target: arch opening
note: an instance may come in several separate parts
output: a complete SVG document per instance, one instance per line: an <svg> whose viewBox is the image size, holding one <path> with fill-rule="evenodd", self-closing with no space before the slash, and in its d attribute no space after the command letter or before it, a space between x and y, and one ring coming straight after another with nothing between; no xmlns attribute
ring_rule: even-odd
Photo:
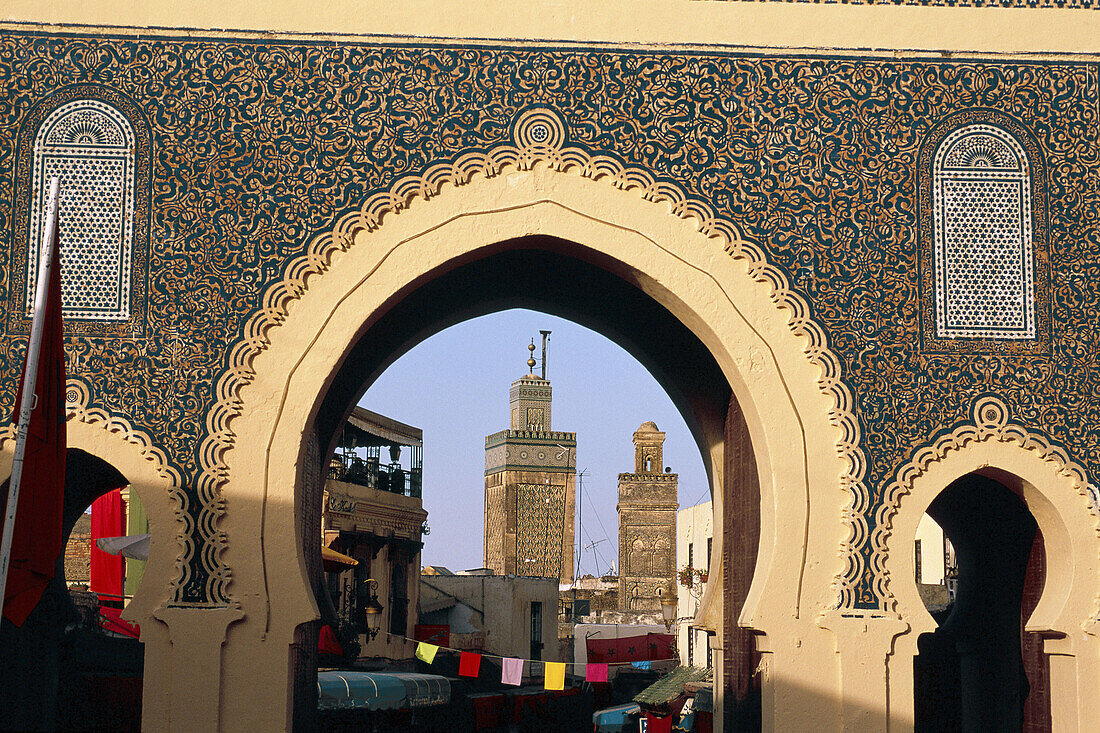
<svg viewBox="0 0 1100 733"><path fill-rule="evenodd" d="M914 661L915 731L930 731L1050 730L1050 674L1040 635L1023 629L1043 594L1047 568L1042 531L1024 498L993 476L973 472L954 481L937 496L927 508L927 516L939 526L949 542L956 564L947 571L948 603L928 606L938 628L919 637Z"/></svg>
<svg viewBox="0 0 1100 733"><path fill-rule="evenodd" d="M144 657L144 644L136 639L101 629L100 608L121 605L122 598L99 598L88 592L70 593L67 565L67 546L56 561L54 575L39 602L20 628L3 619L0 637L0 685L5 691L5 703L0 709L0 728L16 730L140 730ZM81 449L69 448L66 454L65 491L62 513L62 535L68 544L87 510L99 499L130 485L130 480L108 461ZM3 480L0 491L7 496L8 480Z"/></svg>
<svg viewBox="0 0 1100 733"><path fill-rule="evenodd" d="M660 301L653 285L615 260L565 240L547 236L531 236L505 241L440 272L427 274L390 299L377 317L365 322L319 396L315 420L306 432L307 460L296 499L304 533L299 537L311 572L311 584L323 618L332 614L328 592L333 583L321 580L318 561L307 556L318 546L314 536L323 480L316 480L340 441L342 425L368 387L399 357L421 341L454 324L489 313L520 307L560 316L602 334L625 349L647 369L680 411L701 451L712 491L740 490L740 484L721 481L732 460L752 464L739 467L739 477L756 476L755 454L743 444L748 440L748 428L726 376L705 344ZM737 525L754 534L750 541L735 543L739 566L748 570L739 574L737 613L743 608L759 545L759 482L752 478L753 496L737 505L743 513ZM730 410L736 410L742 443L735 457L722 458ZM296 635L298 654L309 656L316 647L316 623L302 625ZM750 682L737 684L738 695L756 695L756 703L749 705L760 725L759 689ZM730 669L738 674L747 669L750 679L757 665L745 661ZM730 656L756 653L750 640ZM300 720L307 700L297 699L294 716ZM738 629L736 613L724 621L727 629ZM301 681L295 687L307 695L316 687ZM314 661L299 658L297 668L316 666Z"/></svg>

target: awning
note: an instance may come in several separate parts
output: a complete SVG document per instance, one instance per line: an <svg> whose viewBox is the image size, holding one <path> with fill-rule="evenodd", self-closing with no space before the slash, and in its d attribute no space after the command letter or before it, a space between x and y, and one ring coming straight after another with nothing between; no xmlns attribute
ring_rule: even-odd
<svg viewBox="0 0 1100 733"><path fill-rule="evenodd" d="M341 671L318 672L318 710L358 709L381 710L418 708L444 704L450 701L450 684L447 678L437 675L412 673Z"/></svg>
<svg viewBox="0 0 1100 733"><path fill-rule="evenodd" d="M323 570L326 572L339 572L351 567L358 565L358 560L330 548L322 544L321 551Z"/></svg>

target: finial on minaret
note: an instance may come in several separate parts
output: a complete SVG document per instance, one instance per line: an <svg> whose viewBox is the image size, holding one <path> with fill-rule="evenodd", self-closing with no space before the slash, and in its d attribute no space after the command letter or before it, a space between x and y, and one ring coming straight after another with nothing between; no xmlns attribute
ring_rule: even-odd
<svg viewBox="0 0 1100 733"><path fill-rule="evenodd" d="M529 346L529 350L530 354L527 363L531 373L533 374L534 367L536 366L536 361L533 356L533 352L535 351L535 346L532 338Z"/></svg>

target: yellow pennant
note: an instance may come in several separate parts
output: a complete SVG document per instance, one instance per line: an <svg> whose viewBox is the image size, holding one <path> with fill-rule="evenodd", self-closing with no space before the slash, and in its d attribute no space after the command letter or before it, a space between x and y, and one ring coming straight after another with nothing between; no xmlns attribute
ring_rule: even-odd
<svg viewBox="0 0 1100 733"><path fill-rule="evenodd" d="M439 646L424 642L420 642L415 652L415 657L423 661L428 664L432 664L439 648Z"/></svg>
<svg viewBox="0 0 1100 733"><path fill-rule="evenodd" d="M545 682L544 687L548 690L563 690L566 664L558 662L545 662Z"/></svg>

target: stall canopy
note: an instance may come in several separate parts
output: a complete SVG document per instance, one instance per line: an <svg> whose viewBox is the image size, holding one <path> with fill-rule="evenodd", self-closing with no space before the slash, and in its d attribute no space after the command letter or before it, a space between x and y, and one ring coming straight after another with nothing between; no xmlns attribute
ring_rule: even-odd
<svg viewBox="0 0 1100 733"><path fill-rule="evenodd" d="M450 699L450 682L443 676L414 673L339 671L318 671L318 709L323 710L356 709L381 710L418 708L446 704Z"/></svg>
<svg viewBox="0 0 1100 733"><path fill-rule="evenodd" d="M667 704L684 694L684 683L700 682L711 676L710 668L703 669L681 666L642 691L633 698L635 702L650 706L657 706Z"/></svg>

